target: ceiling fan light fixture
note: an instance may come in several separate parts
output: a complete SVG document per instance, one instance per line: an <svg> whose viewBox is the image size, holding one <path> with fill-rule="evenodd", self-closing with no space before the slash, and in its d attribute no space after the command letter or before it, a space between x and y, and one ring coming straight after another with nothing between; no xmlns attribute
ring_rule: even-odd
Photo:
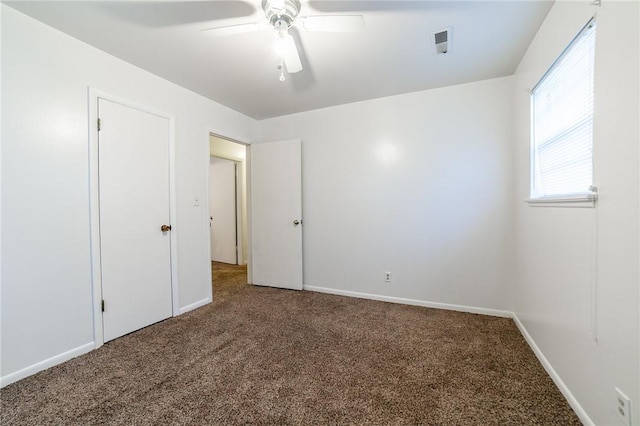
<svg viewBox="0 0 640 426"><path fill-rule="evenodd" d="M205 31L218 36L249 32L270 27L275 31L276 39L274 43L274 48L280 60L278 68L281 72L280 80L284 81L284 66L289 74L300 72L303 68L299 52L294 39L289 33L289 28L295 25L299 29L310 31L339 32L348 32L360 30L364 25L364 18L360 15L333 15L299 16L301 5L301 0L262 0L262 6L267 21L210 28Z"/></svg>

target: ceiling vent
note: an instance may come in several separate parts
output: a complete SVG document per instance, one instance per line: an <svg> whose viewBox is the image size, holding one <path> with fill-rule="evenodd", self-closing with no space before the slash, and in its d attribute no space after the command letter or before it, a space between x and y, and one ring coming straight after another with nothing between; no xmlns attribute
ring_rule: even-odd
<svg viewBox="0 0 640 426"><path fill-rule="evenodd" d="M450 27L442 30L436 31L432 33L433 37L433 41L435 49L435 54L445 54L449 52L451 48L451 36L452 30Z"/></svg>

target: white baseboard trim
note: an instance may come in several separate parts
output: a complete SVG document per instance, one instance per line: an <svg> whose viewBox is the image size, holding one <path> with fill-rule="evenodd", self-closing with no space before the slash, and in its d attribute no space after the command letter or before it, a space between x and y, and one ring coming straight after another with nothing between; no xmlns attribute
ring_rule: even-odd
<svg viewBox="0 0 640 426"><path fill-rule="evenodd" d="M8 374L5 376L0 377L0 388L37 373L38 372L49 368L67 361L71 359L89 352L95 349L95 342L90 342L83 345L47 359L12 373Z"/></svg>
<svg viewBox="0 0 640 426"><path fill-rule="evenodd" d="M535 342L515 313L513 313L512 317L519 330L548 374L554 382L576 414L584 426L595 426L595 423L591 419L586 412L554 369Z"/></svg>
<svg viewBox="0 0 640 426"><path fill-rule="evenodd" d="M303 289L309 291L332 294L380 301L425 307L463 312L508 318L512 318L512 312L508 311L459 305L410 299L356 292L313 286L309 286L305 285Z"/></svg>
<svg viewBox="0 0 640 426"><path fill-rule="evenodd" d="M178 315L180 315L205 305L211 302L213 300L209 297L203 299L183 307L179 309Z"/></svg>

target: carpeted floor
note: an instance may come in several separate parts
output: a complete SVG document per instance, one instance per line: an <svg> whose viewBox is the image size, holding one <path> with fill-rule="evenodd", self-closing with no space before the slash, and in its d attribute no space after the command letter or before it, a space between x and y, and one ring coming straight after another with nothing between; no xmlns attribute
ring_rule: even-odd
<svg viewBox="0 0 640 426"><path fill-rule="evenodd" d="M512 320L314 293L247 286L244 267L214 264L214 303L115 340L90 353L1 389L1 425L180 424L250 424L483 425L568 425L581 424L524 341Z"/></svg>

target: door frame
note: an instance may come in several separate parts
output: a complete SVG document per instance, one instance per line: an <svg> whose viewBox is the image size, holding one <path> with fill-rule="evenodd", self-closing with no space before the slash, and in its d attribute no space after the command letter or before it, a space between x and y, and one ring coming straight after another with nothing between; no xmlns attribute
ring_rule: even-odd
<svg viewBox="0 0 640 426"><path fill-rule="evenodd" d="M102 304L102 279L100 233L99 175L98 138L97 122L98 118L98 100L102 99L116 103L167 119L169 123L169 198L170 222L174 227L169 234L170 242L171 270L172 316L179 314L177 259L177 238L180 228L175 226L176 215L175 158L175 116L99 90L89 87L88 92L89 168L90 238L92 289L92 305L94 325L93 336L96 349L104 344Z"/></svg>
<svg viewBox="0 0 640 426"><path fill-rule="evenodd" d="M247 222L246 227L246 258L243 253L245 248L244 239L240 236L245 233L242 224L237 224L238 230L237 234L239 254L237 258L247 265L247 277L248 283L251 283L252 276L251 255L251 246L252 242L251 233L251 210L250 197L251 193L250 184L250 147L252 143L245 138L238 136L210 127L205 127L204 150L204 166L207 178L206 181L206 227L210 240L209 221L209 210L210 206L209 193L209 172L211 152L211 138L212 136L245 146L245 158L241 159L217 154L215 156L233 161L241 167L244 162L244 176L240 176L246 192L242 195L246 198L246 211L243 211L241 200L239 198L236 204L237 222L242 220L245 213ZM212 282L212 274L209 262L207 268L207 273L209 277L209 281ZM211 245L209 240L207 252L209 260L211 259ZM209 300L213 300L213 294L212 289L210 286Z"/></svg>

